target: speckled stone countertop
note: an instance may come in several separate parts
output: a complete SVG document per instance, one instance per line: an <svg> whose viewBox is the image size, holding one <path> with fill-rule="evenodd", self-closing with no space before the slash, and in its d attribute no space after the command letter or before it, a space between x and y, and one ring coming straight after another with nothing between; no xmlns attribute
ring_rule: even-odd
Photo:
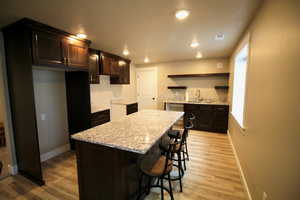
<svg viewBox="0 0 300 200"><path fill-rule="evenodd" d="M133 152L141 154L145 154L166 132L172 126L184 115L184 112L165 111L159 110L143 110L133 114L128 115L123 118L119 120L110 122L84 131L76 134L72 136L72 140L73 139L90 143L102 145L119 149Z"/></svg>
<svg viewBox="0 0 300 200"><path fill-rule="evenodd" d="M227 102L222 102L218 101L214 102L203 102L205 101L200 102L190 101L178 101L172 100L169 100L165 101L165 103L174 104L195 104L210 105L229 105L229 103Z"/></svg>

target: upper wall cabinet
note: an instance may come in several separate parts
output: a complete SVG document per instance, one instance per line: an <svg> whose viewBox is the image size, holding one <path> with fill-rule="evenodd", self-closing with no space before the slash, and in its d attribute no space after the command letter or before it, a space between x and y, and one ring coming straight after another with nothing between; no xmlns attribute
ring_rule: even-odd
<svg viewBox="0 0 300 200"><path fill-rule="evenodd" d="M58 66L62 66L66 63L62 38L57 35L44 32L38 32L34 31L33 34L33 63L37 65L45 65Z"/></svg>
<svg viewBox="0 0 300 200"><path fill-rule="evenodd" d="M118 64L118 60L115 55L110 54L105 52L101 52L101 61L100 65L101 71L101 75L118 76L119 74L119 70L117 64Z"/></svg>
<svg viewBox="0 0 300 200"><path fill-rule="evenodd" d="M99 65L100 67L99 58L99 53L98 51L93 49L89 49L89 78L90 84L98 84L100 83L99 74Z"/></svg>
<svg viewBox="0 0 300 200"><path fill-rule="evenodd" d="M77 40L73 38L70 37L64 40L65 41L63 46L66 53L65 54L66 58L67 66L77 68L81 68L89 70L88 69L89 64L88 53L88 46L85 42Z"/></svg>
<svg viewBox="0 0 300 200"><path fill-rule="evenodd" d="M123 59L119 59L117 67L118 67L119 72L118 76L111 76L110 80L111 84L130 84L130 61L128 60Z"/></svg>
<svg viewBox="0 0 300 200"><path fill-rule="evenodd" d="M113 84L129 84L130 82L130 60L122 58L122 57L105 52L101 52L100 55L100 74L103 75L109 75L110 77L110 83Z"/></svg>
<svg viewBox="0 0 300 200"><path fill-rule="evenodd" d="M33 63L36 65L44 65L58 67L67 67L83 69L88 70L88 44L82 41L76 39L72 37L67 37L53 33L44 32L38 31L33 31Z"/></svg>

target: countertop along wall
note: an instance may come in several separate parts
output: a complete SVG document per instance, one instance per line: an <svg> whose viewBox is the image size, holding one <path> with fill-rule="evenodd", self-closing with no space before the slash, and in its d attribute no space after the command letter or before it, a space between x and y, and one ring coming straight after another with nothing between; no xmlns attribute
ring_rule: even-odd
<svg viewBox="0 0 300 200"><path fill-rule="evenodd" d="M130 68L130 84L128 85L114 85L110 84L110 77L108 76L100 76L100 84L90 84L91 100L91 112L95 112L107 109L111 109L111 100L116 99L132 100L135 101L137 97L136 96L136 76L135 65L131 63Z"/></svg>
<svg viewBox="0 0 300 200"><path fill-rule="evenodd" d="M263 192L266 192L268 196L267 200L300 200L300 174L299 176L300 162L299 150L300 144L300 127L299 123L300 115L299 101L300 97L299 87L300 61L300 1L292 0L265 0L260 10L248 30L250 34L250 56L247 77L247 88L245 114L245 131L243 131L232 117L230 117L229 128L230 134L246 178L253 200L261 200L263 196ZM234 55L231 59L231 71L233 72Z"/></svg>
<svg viewBox="0 0 300 200"><path fill-rule="evenodd" d="M201 97L208 98L213 98L224 99L227 95L227 91L221 90L215 90L214 86L219 85L228 85L228 78L220 77L208 77L186 78L169 78L166 76L173 74L191 74L214 73L218 73L229 72L229 60L230 59L227 58L205 59L186 61L169 62L153 64L141 65L137 65L137 67L157 67L158 93L158 108L163 110L164 106L164 100L171 99L175 100L175 96L179 96L180 98L184 98L185 94L185 90L171 90L166 87L171 86L186 86L190 89L191 88L200 88L201 92ZM222 63L222 68L217 67L219 63Z"/></svg>

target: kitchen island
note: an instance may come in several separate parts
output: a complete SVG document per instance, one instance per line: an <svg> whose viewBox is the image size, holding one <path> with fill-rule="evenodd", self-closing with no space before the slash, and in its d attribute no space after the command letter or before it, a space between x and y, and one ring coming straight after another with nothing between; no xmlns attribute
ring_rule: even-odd
<svg viewBox="0 0 300 200"><path fill-rule="evenodd" d="M143 110L136 113L126 116L119 120L107 123L84 131L74 135L72 137L76 144L76 150L79 190L80 200L123 200L134 199L138 191L140 173L138 163L145 155L150 154L154 161L159 155L158 142L165 134L184 114L183 112L152 110Z"/></svg>

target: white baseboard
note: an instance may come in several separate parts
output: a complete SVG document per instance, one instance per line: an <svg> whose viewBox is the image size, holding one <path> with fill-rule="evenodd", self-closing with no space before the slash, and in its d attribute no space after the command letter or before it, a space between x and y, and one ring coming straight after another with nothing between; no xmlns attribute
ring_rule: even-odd
<svg viewBox="0 0 300 200"><path fill-rule="evenodd" d="M230 143L232 147L235 158L237 162L238 167L241 175L242 180L246 190L247 194L249 200L252 200L252 197L247 183L242 167L238 156L235 148L233 144L231 136L229 131L227 132L228 134Z"/></svg>
<svg viewBox="0 0 300 200"><path fill-rule="evenodd" d="M40 156L41 160L41 162L43 162L52 158L61 154L70 150L70 144L66 144L66 145L61 146L49 152L45 153Z"/></svg>
<svg viewBox="0 0 300 200"><path fill-rule="evenodd" d="M8 169L10 174L12 175L16 175L18 173L18 169L17 165L8 165Z"/></svg>

